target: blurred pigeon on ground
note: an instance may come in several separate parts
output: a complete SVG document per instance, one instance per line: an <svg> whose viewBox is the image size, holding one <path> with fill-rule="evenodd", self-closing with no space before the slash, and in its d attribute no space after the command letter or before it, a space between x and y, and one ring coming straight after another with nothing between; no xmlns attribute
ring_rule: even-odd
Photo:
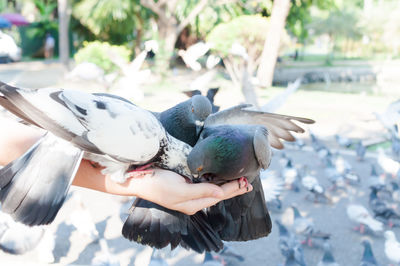
<svg viewBox="0 0 400 266"><path fill-rule="evenodd" d="M303 217L295 206L292 206L292 208L294 216L293 223L292 228L293 226L293 231L298 235L304 237L304 239L302 243L306 244L311 247L312 247L312 240L315 239L323 239L325 240L330 238L330 234L315 230L315 226L311 218Z"/></svg>
<svg viewBox="0 0 400 266"><path fill-rule="evenodd" d="M395 235L393 231L385 231L384 235L385 239L385 249L384 249L386 257L392 262L398 264L400 263L400 244L397 240Z"/></svg>
<svg viewBox="0 0 400 266"><path fill-rule="evenodd" d="M364 240L363 239L362 244L364 247L364 251L361 260L360 266L377 266L379 265L376 260L374 256L370 242L366 240Z"/></svg>
<svg viewBox="0 0 400 266"><path fill-rule="evenodd" d="M287 188L296 192L299 192L300 190L300 180L299 171L293 166L292 161L293 160L289 159L285 167L283 168L282 173L282 178L284 179L285 185Z"/></svg>
<svg viewBox="0 0 400 266"><path fill-rule="evenodd" d="M301 175L301 182L303 187L313 195L313 199L311 199L315 202L323 202L325 203L330 201L328 200L330 200L326 194L325 189L322 185L320 185L318 180L315 176L311 175L306 165L303 168L303 172ZM308 193L305 198L309 198L310 193L309 195Z"/></svg>
<svg viewBox="0 0 400 266"><path fill-rule="evenodd" d="M373 218L366 208L364 206L356 204L351 204L347 206L347 214L350 220L358 224L358 226L354 229L358 231L363 234L365 233L367 228L376 233L378 232L382 232L383 230L383 223Z"/></svg>
<svg viewBox="0 0 400 266"><path fill-rule="evenodd" d="M335 137L335 139L339 146L343 147L348 148L352 145L352 141L348 138L340 135L338 134L336 134Z"/></svg>
<svg viewBox="0 0 400 266"><path fill-rule="evenodd" d="M398 161L400 160L400 138L398 136L398 132L395 133L397 134L393 133L392 132L391 143L391 147L392 153L394 158ZM397 129L397 125L396 128ZM399 130L395 130L397 131Z"/></svg>
<svg viewBox="0 0 400 266"><path fill-rule="evenodd" d="M288 229L282 224L278 221L276 219L275 223L278 225L279 231L279 246L281 253L285 258L285 264L283 265L298 265L305 266L304 254L303 249L300 242L296 237L295 235L288 231Z"/></svg>
<svg viewBox="0 0 400 266"><path fill-rule="evenodd" d="M378 188L376 187L370 187L371 191L369 197L369 205L374 214L374 217L379 220L392 227L393 224L392 219L400 219L400 215L397 210L393 208L390 204L384 200L379 198L378 195Z"/></svg>
<svg viewBox="0 0 400 266"><path fill-rule="evenodd" d="M221 258L225 261L227 265L235 265L243 263L245 261L245 257L238 253L237 250L230 245L226 243L225 242L223 250L220 252L219 253L220 258Z"/></svg>
<svg viewBox="0 0 400 266"><path fill-rule="evenodd" d="M370 174L368 180L368 185L371 186L384 186L385 184L384 180L382 179L380 175L378 175L377 170L375 166L375 164L371 164L371 169Z"/></svg>
<svg viewBox="0 0 400 266"><path fill-rule="evenodd" d="M318 266L338 266L340 265L336 262L332 253L330 244L328 242L324 242L324 246L323 244L324 250L324 254L321 261L316 265Z"/></svg>
<svg viewBox="0 0 400 266"><path fill-rule="evenodd" d="M361 140L359 141L358 141L355 148L356 150L356 156L358 161L364 161L365 156L366 152L366 148L363 144Z"/></svg>
<svg viewBox="0 0 400 266"><path fill-rule="evenodd" d="M220 107L215 105L214 102L215 95L218 93L219 89L220 88L209 88L206 95L207 99L209 100L212 105L212 113L215 113L219 111ZM199 90L191 90L189 91L184 91L184 94L190 97L192 97L195 95L202 95L201 91Z"/></svg>
<svg viewBox="0 0 400 266"><path fill-rule="evenodd" d="M384 170L385 174L389 174L390 176L394 178L400 169L400 163L387 156L382 148L379 148L378 151L378 157L377 161L380 167Z"/></svg>

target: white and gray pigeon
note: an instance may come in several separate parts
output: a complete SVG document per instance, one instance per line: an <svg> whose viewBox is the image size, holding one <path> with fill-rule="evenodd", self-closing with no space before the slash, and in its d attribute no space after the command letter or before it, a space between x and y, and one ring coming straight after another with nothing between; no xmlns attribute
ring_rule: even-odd
<svg viewBox="0 0 400 266"><path fill-rule="evenodd" d="M364 247L364 251L361 259L360 266L378 266L379 264L377 262L372 250L371 243L368 241L363 239L362 244Z"/></svg>
<svg viewBox="0 0 400 266"><path fill-rule="evenodd" d="M0 173L0 199L3 205L3 210L12 214L14 218L29 225L46 224L52 221L61 206L78 167L84 150L85 157L106 167L102 172L109 175L115 180L122 182L127 178L132 167L142 166L150 163L161 168L172 170L190 179L191 174L186 162L186 158L191 149L189 145L170 136L155 116L150 112L134 105L121 97L105 94L91 94L73 90L47 89L32 90L20 89L0 82L0 104L13 113L30 123L50 131L43 137L22 156L3 168ZM42 204L36 204L39 200Z"/></svg>
<svg viewBox="0 0 400 266"><path fill-rule="evenodd" d="M385 245L384 249L386 257L392 262L398 264L400 263L400 244L397 240L395 235L393 231L387 230L389 231L385 231L384 235L385 239Z"/></svg>
<svg viewBox="0 0 400 266"><path fill-rule="evenodd" d="M380 167L384 170L385 174L389 174L390 176L394 178L400 169L400 163L394 160L388 156L386 154L382 148L379 148L378 151L378 156L377 161Z"/></svg>
<svg viewBox="0 0 400 266"><path fill-rule="evenodd" d="M301 183L303 187L313 195L313 199L311 199L315 202L321 202L325 203L331 200L329 198L326 194L325 188L321 185L320 184L317 178L311 174L306 165L305 166L304 164L303 169L301 176ZM306 197L307 199L310 198L310 194L307 194Z"/></svg>
<svg viewBox="0 0 400 266"><path fill-rule="evenodd" d="M383 231L383 227L384 227L383 223L373 218L372 216L364 206L357 204L349 204L346 209L347 213L348 216L351 221L356 223L359 225L354 229L359 230L361 234L366 232L366 227L376 233L379 233Z"/></svg>

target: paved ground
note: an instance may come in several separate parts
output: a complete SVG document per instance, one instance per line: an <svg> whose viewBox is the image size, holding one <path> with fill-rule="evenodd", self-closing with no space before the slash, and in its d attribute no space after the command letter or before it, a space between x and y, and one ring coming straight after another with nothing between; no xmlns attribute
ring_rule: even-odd
<svg viewBox="0 0 400 266"><path fill-rule="evenodd" d="M368 177L373 156L362 163L356 162L352 151L346 151L344 155L362 177L363 181L361 187L350 187L344 191L331 193L334 203L329 205L313 203L304 199L305 191L298 193L286 191L282 194L284 210L295 202L302 213L312 218L317 228L332 234L331 242L334 255L341 265L359 265L362 251L361 239L368 238L373 242L373 250L380 265L389 264L383 252L383 236L362 236L351 230L352 226L346 215L346 205L351 201L367 205L368 190L364 181ZM372 111L382 111L391 100L384 95L345 95L341 97L333 93L324 97L311 91L301 91L282 108L283 113L308 116L316 119L319 123L309 128L334 148L333 135L337 132L343 133L352 137L365 139L382 135L382 128L372 115ZM84 189L74 188L76 194L80 194L85 205L92 215L98 231L107 241L111 253L115 254L121 265L144 265L149 253L148 249L130 242L121 237L122 222L120 218L121 206L126 199ZM99 253L100 247L98 242L92 242L89 237L80 234L65 222L71 216L78 203L71 198L61 210L54 224L49 227L56 233L56 245L54 251L55 263L62 265L72 264L90 265L93 256ZM66 84L79 87L79 83L65 82L63 69L57 64L53 63L44 64L40 62L30 64L0 65L0 80L28 87L42 87ZM232 244L246 259L245 263L251 265L279 265L284 262L278 248L278 232L275 227L269 237L249 242ZM293 160L297 167L306 164L316 173L322 184L328 185L323 169L315 153L311 151L301 151L289 147L287 153ZM149 92L142 106L156 110L161 110L185 98L177 89L172 91ZM202 256L180 249L168 258L168 263L176 265L190 265L202 263ZM12 264L43 264L38 260L37 251L33 251L22 256L16 256L0 253L0 261ZM241 101L240 93L224 88L216 100L223 107L231 106ZM305 247L305 254L307 265L316 265L322 256L322 249ZM291 211L284 211L283 213L272 213L272 219L282 219L286 224L290 224ZM280 166L276 155L270 169L278 174ZM80 83L94 90L102 87L91 83ZM400 229L394 229L396 235L400 236ZM130 206L126 203L122 210ZM304 134L306 141L308 141L308 135ZM315 100L309 97L320 97ZM335 101L344 98L342 102Z"/></svg>

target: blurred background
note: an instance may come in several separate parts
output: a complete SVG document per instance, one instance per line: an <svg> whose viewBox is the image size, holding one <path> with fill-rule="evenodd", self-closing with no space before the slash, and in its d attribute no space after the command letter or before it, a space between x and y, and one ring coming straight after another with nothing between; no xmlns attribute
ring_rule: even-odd
<svg viewBox="0 0 400 266"><path fill-rule="evenodd" d="M400 119L400 3L395 0L277 0L251 1L233 0L157 0L0 0L0 80L18 86L32 88L55 87L78 89L90 92L108 92L122 96L149 110L161 111L187 99L187 95L206 92L212 88L218 88L213 103L223 109L245 102L250 103L261 110L316 119L295 145L286 145L285 151L276 151L269 174L284 182L276 188L281 207L271 209L272 220L279 220L295 235L292 203L312 221L316 229L330 233L329 244L336 260L342 265L359 265L364 251L362 240L368 240L379 264L400 263L385 253L384 230L393 230L398 236L397 216L383 217L381 230L357 233L351 228L355 223L346 210L352 204L364 205L374 219L380 217L371 205L371 185L391 196L395 193L394 184L400 183L399 174L400 142L398 130ZM116 265L145 265L149 263L152 251L122 238L120 212L129 208L126 199L76 188L71 199L61 211L55 223L50 226L52 243L47 247L49 254L40 256L37 248L31 247L18 256L0 251L0 260L15 263L96 265L95 254L108 253ZM273 230L268 238L242 243L230 243L239 257L222 259L228 265L251 263L258 265L284 265L288 254L283 251L278 227L275 222ZM75 208L83 205L97 231L94 237L82 237L68 219ZM175 253L162 252L155 257L171 265L203 264L204 255L178 249ZM317 265L327 248L322 244L310 247L301 233L290 248L304 253L305 265ZM323 190L322 202L308 196L322 197L310 183L310 175ZM397 201L390 197L384 204L398 215ZM294 176L286 176L289 167L295 170ZM222 255L212 254L221 262ZM298 191L291 184L297 180Z"/></svg>

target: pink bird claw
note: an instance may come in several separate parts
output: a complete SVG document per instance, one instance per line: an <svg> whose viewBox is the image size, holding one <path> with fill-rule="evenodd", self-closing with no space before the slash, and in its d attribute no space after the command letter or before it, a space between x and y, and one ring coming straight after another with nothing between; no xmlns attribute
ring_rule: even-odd
<svg viewBox="0 0 400 266"><path fill-rule="evenodd" d="M132 171L129 171L127 174L127 178L139 178L143 177L147 175L152 175L154 174L154 170L136 170Z"/></svg>

